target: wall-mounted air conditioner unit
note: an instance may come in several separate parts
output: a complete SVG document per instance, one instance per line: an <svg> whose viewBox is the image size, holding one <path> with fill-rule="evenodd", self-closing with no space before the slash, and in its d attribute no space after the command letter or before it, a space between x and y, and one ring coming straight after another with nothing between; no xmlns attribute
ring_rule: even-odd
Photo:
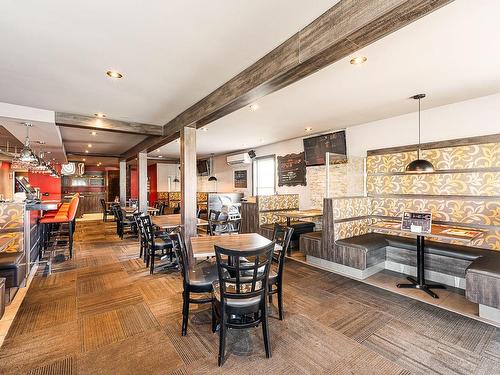
<svg viewBox="0 0 500 375"><path fill-rule="evenodd" d="M230 155L232 156L227 156L227 164L231 166L236 166L247 165L251 163L251 159L248 153L240 153L242 154Z"/></svg>

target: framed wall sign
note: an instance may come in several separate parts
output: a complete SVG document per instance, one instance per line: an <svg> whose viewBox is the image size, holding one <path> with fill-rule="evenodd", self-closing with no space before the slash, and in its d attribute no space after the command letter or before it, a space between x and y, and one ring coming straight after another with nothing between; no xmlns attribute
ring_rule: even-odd
<svg viewBox="0 0 500 375"><path fill-rule="evenodd" d="M237 188L247 188L247 170L238 170L234 171L234 187Z"/></svg>
<svg viewBox="0 0 500 375"><path fill-rule="evenodd" d="M306 165L304 156L304 152L296 154L288 154L284 156L277 156L278 164L277 168L278 172L278 186L294 186L299 185L306 186Z"/></svg>
<svg viewBox="0 0 500 375"><path fill-rule="evenodd" d="M431 233L432 218L432 214L425 212L404 212L402 218L402 222L401 229L407 231L418 233Z"/></svg>

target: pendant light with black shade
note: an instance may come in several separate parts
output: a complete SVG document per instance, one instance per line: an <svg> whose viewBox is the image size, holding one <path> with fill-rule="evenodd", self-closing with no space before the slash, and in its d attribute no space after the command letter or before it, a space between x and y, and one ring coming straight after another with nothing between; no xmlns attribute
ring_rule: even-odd
<svg viewBox="0 0 500 375"><path fill-rule="evenodd" d="M435 169L433 165L430 161L424 159L420 159L420 154L421 138L420 140L421 132L421 99L425 98L426 94L418 94L411 97L413 99L418 100L418 142L417 155L417 159L412 161L406 166L405 171L407 173L426 173L433 172Z"/></svg>

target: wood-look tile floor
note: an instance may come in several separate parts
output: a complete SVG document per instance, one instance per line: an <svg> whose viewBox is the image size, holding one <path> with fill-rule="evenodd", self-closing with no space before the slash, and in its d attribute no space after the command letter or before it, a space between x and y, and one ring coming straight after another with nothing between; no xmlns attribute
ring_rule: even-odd
<svg viewBox="0 0 500 375"><path fill-rule="evenodd" d="M246 357L232 353L238 336L230 334L226 364L220 370L216 363L218 336L211 333L207 306L193 312L187 337L180 337L182 281L178 272L149 275L138 255L137 243L133 239L119 240L114 233L114 223L88 222L78 223L74 259L58 264L51 276L36 275L0 349L0 374L122 374L261 373L314 374L495 374L500 373L500 330L487 324L372 286L291 260L286 263L285 285L285 320L270 319L273 358L265 358L260 328L252 330L253 352Z"/></svg>

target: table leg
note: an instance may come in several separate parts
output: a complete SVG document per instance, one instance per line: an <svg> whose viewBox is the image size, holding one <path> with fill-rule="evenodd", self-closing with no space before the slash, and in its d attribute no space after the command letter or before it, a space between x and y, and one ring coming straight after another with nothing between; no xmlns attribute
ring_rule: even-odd
<svg viewBox="0 0 500 375"><path fill-rule="evenodd" d="M428 284L425 282L424 269L424 251L425 245L424 236L417 235L417 278L407 277L411 284L397 284L397 288L413 288L422 290L428 294L432 297L436 299L440 297L430 289L445 289L445 285L435 284Z"/></svg>

